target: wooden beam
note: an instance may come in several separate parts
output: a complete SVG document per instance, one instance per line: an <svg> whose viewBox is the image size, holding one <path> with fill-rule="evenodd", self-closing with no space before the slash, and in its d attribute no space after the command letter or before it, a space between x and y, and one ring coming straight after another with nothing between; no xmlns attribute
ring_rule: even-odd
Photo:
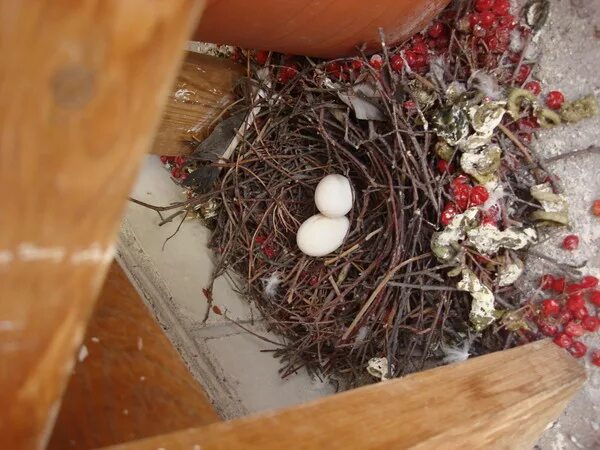
<svg viewBox="0 0 600 450"><path fill-rule="evenodd" d="M60 405L60 399L82 339L95 298L112 257L114 236L142 154L147 152L181 59L183 46L202 9L203 0L100 0L76 1L32 0L26 1L0 0L0 99L0 193L0 359L0 449L41 449L46 443Z"/></svg>
<svg viewBox="0 0 600 450"><path fill-rule="evenodd" d="M234 89L244 72L244 68L230 60L191 52L186 52L185 58L174 85L171 89L163 117L153 143L151 153L171 156L186 155L192 152L197 144L207 136L220 118L226 114L226 109L234 100Z"/></svg>
<svg viewBox="0 0 600 450"><path fill-rule="evenodd" d="M549 341L541 341L514 349L476 358L463 363L443 367L354 390L278 412L272 412L111 447L110 450L155 450L159 448L178 450L199 448L203 450L296 449L326 450L334 448L353 449L526 449L531 448L547 425L558 416L585 380L585 371L572 357Z"/></svg>
<svg viewBox="0 0 600 450"><path fill-rule="evenodd" d="M60 450L69 449L86 450L218 422L219 418L199 383L194 379L177 352L117 262L112 263L89 324L79 358L68 384L47 450Z"/></svg>

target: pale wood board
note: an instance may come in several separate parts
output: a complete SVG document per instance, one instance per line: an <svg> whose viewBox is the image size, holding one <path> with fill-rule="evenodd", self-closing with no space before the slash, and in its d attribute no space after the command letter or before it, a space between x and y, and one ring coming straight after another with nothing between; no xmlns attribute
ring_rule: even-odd
<svg viewBox="0 0 600 450"><path fill-rule="evenodd" d="M61 408L47 450L61 450L71 448L85 450L124 442L216 422L220 419L197 381L193 378L177 352L119 265L113 261L89 324L79 358L63 397Z"/></svg>
<svg viewBox="0 0 600 450"><path fill-rule="evenodd" d="M165 102L183 54L182 48L203 7L203 0L89 0L84 2L39 0L0 0L0 99L0 188L3 194L0 206L0 357L0 405L0 449L24 449L43 448L51 432L63 392L97 294L112 256L114 237L142 155L148 151Z"/></svg>
<svg viewBox="0 0 600 450"><path fill-rule="evenodd" d="M184 61L175 83L171 89L163 117L152 146L151 153L170 156L185 155L191 153L196 145L208 135L220 118L226 116L227 109L234 100L234 89L244 72L244 68L230 60L187 51Z"/></svg>
<svg viewBox="0 0 600 450"><path fill-rule="evenodd" d="M462 363L443 367L347 392L293 408L254 416L111 447L110 450L154 450L161 448L172 450L199 448L203 450L246 449L301 449L322 450L335 448L352 449L530 449L547 425L557 417L585 380L585 371L567 352L548 341L541 341L510 350L476 358Z"/></svg>

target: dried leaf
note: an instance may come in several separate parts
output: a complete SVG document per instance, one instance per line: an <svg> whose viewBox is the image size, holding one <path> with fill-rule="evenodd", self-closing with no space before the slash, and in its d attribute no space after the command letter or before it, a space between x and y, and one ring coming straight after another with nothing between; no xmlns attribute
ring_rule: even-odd
<svg viewBox="0 0 600 450"><path fill-rule="evenodd" d="M491 255L497 253L501 248L505 248L514 250L518 250L523 248L537 240L537 234L535 230L531 228L520 229L510 228L502 231L492 225L482 225L482 226L468 230L465 243L472 246L481 253Z"/></svg>
<svg viewBox="0 0 600 450"><path fill-rule="evenodd" d="M445 108L441 108L434 113L432 119L434 130L440 138L444 139L450 146L455 146L468 137L469 133L469 121L467 115L463 109L456 105Z"/></svg>
<svg viewBox="0 0 600 450"><path fill-rule="evenodd" d="M500 148L496 145L490 145L482 150L478 153L463 153L460 160L460 165L463 171L476 179L480 184L485 184L496 181L498 177L497 173L500 166L502 153Z"/></svg>
<svg viewBox="0 0 600 450"><path fill-rule="evenodd" d="M457 283L457 289L469 292L472 297L472 301L470 313L470 320L472 324L477 331L481 331L491 324L496 318L495 310L494 306L495 300L494 296L491 290L481 282L471 270L464 268L462 272L463 279Z"/></svg>

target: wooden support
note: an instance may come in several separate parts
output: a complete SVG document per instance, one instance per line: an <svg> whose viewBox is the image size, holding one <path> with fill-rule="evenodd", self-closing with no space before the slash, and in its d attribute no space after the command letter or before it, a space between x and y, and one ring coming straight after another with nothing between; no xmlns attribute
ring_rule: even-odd
<svg viewBox="0 0 600 450"><path fill-rule="evenodd" d="M541 341L510 350L476 358L463 363L443 367L347 392L292 408L114 446L109 450L155 450L160 447L170 450L198 449L206 450L293 449L328 450L334 448L369 450L374 449L530 449L547 425L558 416L585 380L585 371L572 357L549 341Z"/></svg>
<svg viewBox="0 0 600 450"><path fill-rule="evenodd" d="M0 112L0 276L0 449L23 449L44 448L60 405L60 399L82 339L95 298L112 257L114 236L142 155L147 152L181 59L183 46L202 9L203 0L89 0L84 2L43 0L0 0L0 97L3 103Z"/></svg>
<svg viewBox="0 0 600 450"><path fill-rule="evenodd" d="M182 66L175 83L171 89L163 118L160 125L151 150L154 154L175 156L190 154L197 143L206 137L220 118L226 114L226 109L234 100L234 89L244 72L243 67L230 60L191 52L187 52Z"/></svg>
<svg viewBox="0 0 600 450"><path fill-rule="evenodd" d="M69 449L86 450L213 423L220 420L201 387L188 370L180 356L154 318L119 265L113 261L90 321L79 358L69 382L49 445L47 450L60 450Z"/></svg>

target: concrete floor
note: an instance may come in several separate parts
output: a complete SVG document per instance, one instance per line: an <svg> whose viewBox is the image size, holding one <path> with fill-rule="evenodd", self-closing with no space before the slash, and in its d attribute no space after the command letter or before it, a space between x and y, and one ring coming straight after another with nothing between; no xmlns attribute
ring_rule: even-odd
<svg viewBox="0 0 600 450"><path fill-rule="evenodd" d="M539 75L545 88L562 90L569 100L591 93L600 94L600 0L551 1L551 14L547 25L542 34L539 49L541 58ZM592 201L600 197L600 153L583 155L558 162L550 166L561 179L571 207L572 231L581 237L580 250L571 253L561 250L558 245L565 233L558 233L555 237L539 247L538 251L566 262L588 262L585 272L600 276L600 219L593 217L589 211ZM589 377L586 387L576 398L562 416L546 433L539 443L539 448L546 450L575 449L600 449L600 369L591 367L588 360L587 365ZM600 116L576 125L563 127L541 133L536 148L540 156L549 157L594 145L600 145ZM541 260L534 261L528 263L529 271L533 275L549 269ZM596 335L585 340L590 348L600 348L600 337Z"/></svg>
<svg viewBox="0 0 600 450"><path fill-rule="evenodd" d="M130 204L120 235L119 257L126 265L130 276L138 286L193 373L202 382L221 415L226 418L307 401L334 392L331 386L319 380L311 380L304 372L283 382L278 375L278 362L267 353L259 352L274 347L215 315L204 325L205 304L201 293L210 273L211 261L206 248L208 233L198 222L190 221L182 229L179 235L162 249L163 240L174 230L175 225L157 228L157 217L154 212ZM570 100L591 92L599 95L600 88L600 0L551 0L551 15L539 43L541 62L539 74L545 89L561 89ZM581 236L582 244L578 252L568 253L559 249L560 233L537 249L562 260L575 262L588 261L587 272L600 276L600 221L589 214L590 201L600 197L600 154L580 156L556 163L552 167L560 177L570 201L574 232ZM577 449L600 449L600 369L589 368L589 379L586 386L556 423L551 425L537 447L544 450ZM535 148L543 158L600 143L600 117L575 125L542 132ZM157 204L165 204L182 198L179 190L168 178L155 157L148 157L134 194L136 198ZM265 334L255 311L240 299L223 279L216 288L215 304L258 333ZM540 272L549 270L542 261L533 259L528 262L529 277L533 280ZM597 336L594 343L588 339L589 346L600 348L600 340Z"/></svg>

